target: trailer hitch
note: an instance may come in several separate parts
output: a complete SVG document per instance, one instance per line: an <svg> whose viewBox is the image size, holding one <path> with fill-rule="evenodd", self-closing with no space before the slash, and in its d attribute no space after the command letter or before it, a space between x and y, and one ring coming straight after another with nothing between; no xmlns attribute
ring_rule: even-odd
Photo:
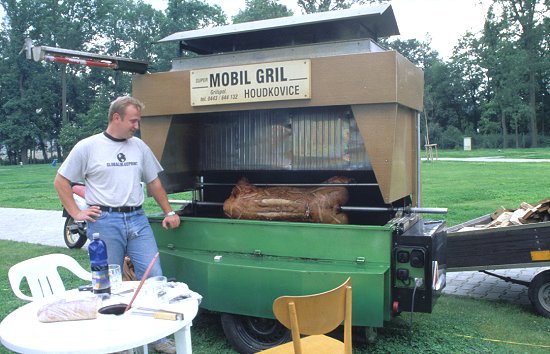
<svg viewBox="0 0 550 354"><path fill-rule="evenodd" d="M499 275L485 270L479 270L479 272L481 272L491 276L493 276L505 281L506 282L510 282L514 284L522 285L528 287L530 286L530 282L526 281L519 280L504 276Z"/></svg>

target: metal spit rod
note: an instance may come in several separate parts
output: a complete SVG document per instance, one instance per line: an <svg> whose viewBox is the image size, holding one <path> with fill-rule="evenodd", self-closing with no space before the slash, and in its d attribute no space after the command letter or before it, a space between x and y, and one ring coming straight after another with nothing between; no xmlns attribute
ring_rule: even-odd
<svg viewBox="0 0 550 354"><path fill-rule="evenodd" d="M290 183L292 184L286 183L254 183L254 186L260 186L264 187L269 186L275 186L298 187L305 187L303 186L312 187L331 187L335 186L354 187L376 187L379 185L376 183ZM197 182L196 185L199 186L234 186L234 183L229 183Z"/></svg>
<svg viewBox="0 0 550 354"><path fill-rule="evenodd" d="M446 214L449 210L446 208L429 208L407 207L403 208L383 207L364 207L346 206L342 206L339 208L343 211L355 211L378 212L403 211L413 213L440 214ZM188 204L194 204L202 206L223 206L223 203L219 202L204 202L188 200L169 200L169 203L174 204L179 204L183 205Z"/></svg>
<svg viewBox="0 0 550 354"><path fill-rule="evenodd" d="M180 205L193 204L204 206L223 206L223 203L219 202L204 202L189 200L175 200L169 199L169 203L172 204Z"/></svg>
<svg viewBox="0 0 550 354"><path fill-rule="evenodd" d="M448 208L434 208L412 207L395 208L391 207L365 207L345 206L341 206L339 210L346 211L363 211L376 212L399 211L404 211L412 213L440 214L448 214Z"/></svg>

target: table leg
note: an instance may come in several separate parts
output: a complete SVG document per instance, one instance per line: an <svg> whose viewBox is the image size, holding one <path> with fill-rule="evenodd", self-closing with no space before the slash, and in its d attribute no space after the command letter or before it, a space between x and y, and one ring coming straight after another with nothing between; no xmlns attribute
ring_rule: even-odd
<svg viewBox="0 0 550 354"><path fill-rule="evenodd" d="M191 323L178 331L174 333L177 354L178 353L192 354L191 335Z"/></svg>

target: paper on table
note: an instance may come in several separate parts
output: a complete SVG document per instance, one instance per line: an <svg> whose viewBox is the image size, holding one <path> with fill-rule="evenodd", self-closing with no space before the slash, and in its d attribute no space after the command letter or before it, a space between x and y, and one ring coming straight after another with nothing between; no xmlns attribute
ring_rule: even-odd
<svg viewBox="0 0 550 354"><path fill-rule="evenodd" d="M190 290L187 284L179 282L168 282L166 285L165 294L161 300L149 297L145 293L139 294L135 300L135 305L139 307L153 308L155 309L176 312L181 312L181 304L185 301L196 301L200 304L202 297L201 295Z"/></svg>

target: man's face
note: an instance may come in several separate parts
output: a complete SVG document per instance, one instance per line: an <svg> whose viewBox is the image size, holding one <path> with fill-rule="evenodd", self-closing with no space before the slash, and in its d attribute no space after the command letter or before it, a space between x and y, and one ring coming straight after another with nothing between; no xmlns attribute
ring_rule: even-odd
<svg viewBox="0 0 550 354"><path fill-rule="evenodd" d="M113 117L117 128L118 138L128 139L134 136L134 135L139 128L141 117L141 112L133 105L127 106L123 115L121 117L119 114L115 113Z"/></svg>

